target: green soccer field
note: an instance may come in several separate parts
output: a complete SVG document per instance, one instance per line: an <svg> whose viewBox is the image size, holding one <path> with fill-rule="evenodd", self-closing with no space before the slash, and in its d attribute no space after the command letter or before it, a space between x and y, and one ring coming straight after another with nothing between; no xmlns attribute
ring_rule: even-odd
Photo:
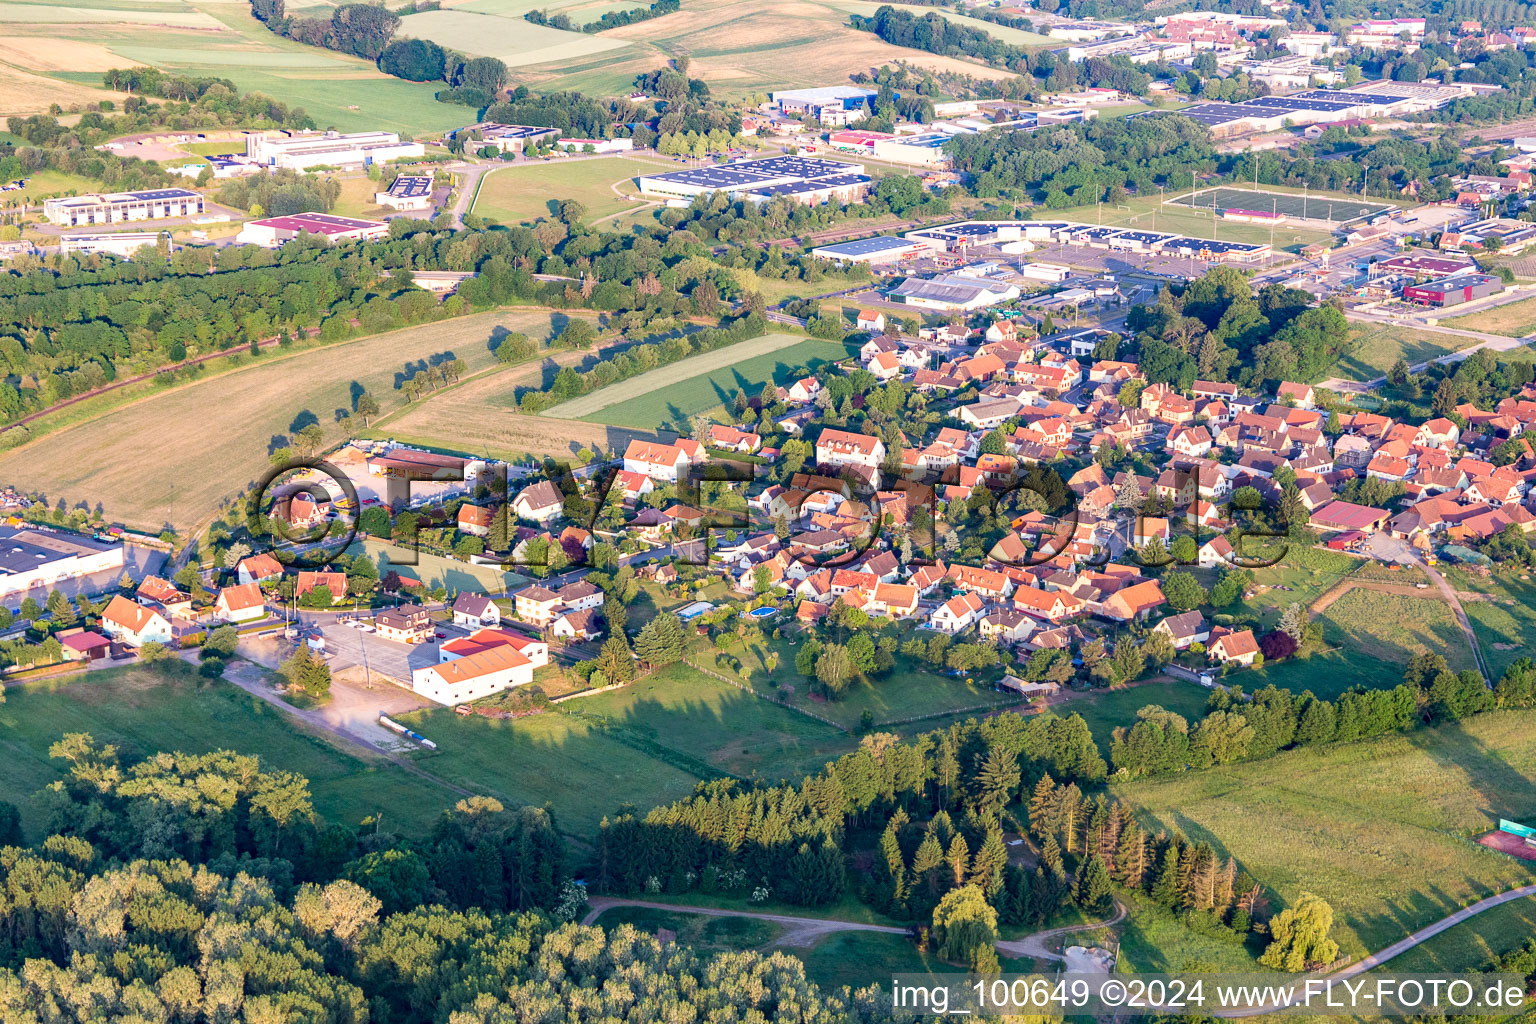
<svg viewBox="0 0 1536 1024"><path fill-rule="evenodd" d="M1180 205L1203 209L1256 211L1261 213L1272 212L1288 217L1344 223L1376 216L1392 210L1392 206L1350 197L1337 197L1221 187L1210 189L1168 200L1169 204Z"/></svg>

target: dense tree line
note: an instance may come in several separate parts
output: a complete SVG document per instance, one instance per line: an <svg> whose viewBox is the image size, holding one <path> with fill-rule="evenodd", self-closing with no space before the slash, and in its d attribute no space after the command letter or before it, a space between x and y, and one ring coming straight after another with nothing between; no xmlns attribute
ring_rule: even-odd
<svg viewBox="0 0 1536 1024"><path fill-rule="evenodd" d="M659 17L680 10L680 0L658 0L648 6L605 12L598 20L577 26L566 13L558 12L551 14L542 8L524 13L524 19L534 24L570 31L579 31L591 34Z"/></svg>
<svg viewBox="0 0 1536 1024"><path fill-rule="evenodd" d="M1176 293L1165 287L1154 305L1134 307L1127 319L1127 328L1136 333L1140 363L1149 383L1168 383L1186 391L1196 378L1229 381L1258 388L1281 381L1315 381L1324 378L1345 350L1349 340L1348 324L1341 312L1330 305L1310 309L1311 294L1273 283L1255 294L1246 275L1233 267L1217 267Z"/></svg>
<svg viewBox="0 0 1536 1024"><path fill-rule="evenodd" d="M560 1019L580 1006L585 1019L663 1019L680 1013L731 1020L745 1013L815 1024L885 1020L869 992L850 998L821 993L806 980L799 961L785 954L730 953L707 959L624 927L611 931L573 924L586 899L568 877L561 840L547 812L531 807L511 814L492 798L465 798L419 842L407 842L368 821L355 828L325 823L311 806L307 780L226 751L202 755L167 752L134 763L83 735L69 735L50 751L66 765L66 776L43 792L47 837L23 848L14 807L0 803L0 1019L20 1024L59 1020L300 1020L340 1024L409 1021Z"/></svg>

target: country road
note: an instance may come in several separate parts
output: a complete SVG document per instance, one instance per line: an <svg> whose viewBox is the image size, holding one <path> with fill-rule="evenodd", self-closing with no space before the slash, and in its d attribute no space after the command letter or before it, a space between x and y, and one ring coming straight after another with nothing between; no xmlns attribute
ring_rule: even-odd
<svg viewBox="0 0 1536 1024"><path fill-rule="evenodd" d="M910 934L907 927L879 925L832 918L818 918L708 907L695 907L662 902L596 896L589 901L590 910L581 920L584 925L594 924L604 912L615 907L627 906L712 917L740 917L767 921L786 926L786 931L771 944L780 946L809 947L826 934L848 931L861 931L905 935ZM1115 915L1109 919L1046 930L1015 940L1000 940L995 944L999 952L1011 957L1062 960L1062 956L1045 948L1047 940L1058 936L1110 926L1121 922L1129 911L1117 899Z"/></svg>

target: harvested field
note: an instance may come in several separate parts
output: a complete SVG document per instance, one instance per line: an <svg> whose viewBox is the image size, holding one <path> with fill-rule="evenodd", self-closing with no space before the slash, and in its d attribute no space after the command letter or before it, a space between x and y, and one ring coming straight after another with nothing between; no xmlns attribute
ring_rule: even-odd
<svg viewBox="0 0 1536 1024"><path fill-rule="evenodd" d="M374 395L386 412L404 404L394 382L408 362L458 357L474 372L495 364L490 342L497 327L542 338L550 334L550 314L507 312L477 315L308 350L258 363L145 397L0 455L0 480L71 502L103 503L109 516L133 526L157 530L168 524L183 532L211 516L222 503L266 472L268 453L306 423L319 422L331 443L344 436L336 421L359 385ZM209 446L216 445L219 457L211 459Z"/></svg>
<svg viewBox="0 0 1536 1024"><path fill-rule="evenodd" d="M95 72L137 65L135 61L127 60L101 44L71 39L30 36L24 39L14 38L0 39L0 62L31 71Z"/></svg>
<svg viewBox="0 0 1536 1024"><path fill-rule="evenodd" d="M526 22L519 16L514 19L491 14L456 9L428 11L409 15L402 19L398 35L432 40L442 46L474 55L496 57L511 67L582 59L623 47L626 43L602 36L562 30Z"/></svg>
<svg viewBox="0 0 1536 1024"><path fill-rule="evenodd" d="M3 61L9 59L0 55L0 116L28 115L46 112L52 104L89 104L114 97L110 91L58 80L24 70Z"/></svg>

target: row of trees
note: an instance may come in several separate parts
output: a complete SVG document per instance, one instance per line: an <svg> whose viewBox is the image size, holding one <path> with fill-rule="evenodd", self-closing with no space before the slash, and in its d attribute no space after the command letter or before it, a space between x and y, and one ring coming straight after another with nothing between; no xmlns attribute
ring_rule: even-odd
<svg viewBox="0 0 1536 1024"><path fill-rule="evenodd" d="M570 31L580 31L589 34L640 22L678 11L680 7L680 0L658 0L648 6L605 12L598 20L579 25L563 12L550 13L542 8L524 13L524 19L534 24Z"/></svg>

